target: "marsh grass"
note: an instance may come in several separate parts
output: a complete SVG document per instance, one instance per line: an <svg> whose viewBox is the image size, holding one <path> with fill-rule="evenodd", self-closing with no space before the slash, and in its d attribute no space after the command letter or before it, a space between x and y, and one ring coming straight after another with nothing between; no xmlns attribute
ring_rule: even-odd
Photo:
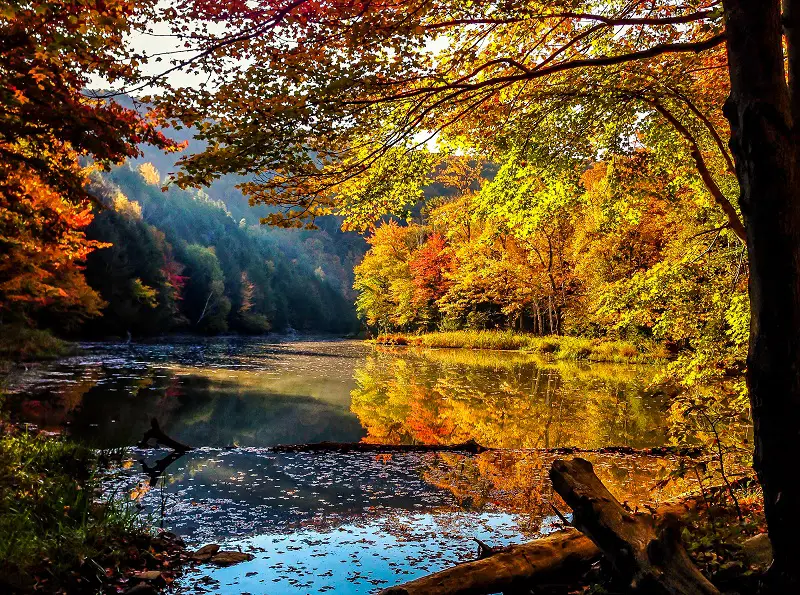
<svg viewBox="0 0 800 595"><path fill-rule="evenodd" d="M47 331L29 328L21 325L7 325L0 325L0 361L21 362L52 359L70 354L74 349L71 344L56 337Z"/></svg>
<svg viewBox="0 0 800 595"><path fill-rule="evenodd" d="M131 503L101 496L98 456L93 450L60 438L26 431L0 422L2 433L0 440L0 585L6 583L9 587L26 589L44 577L50 585L58 585L79 567L101 575L104 570L102 565L122 539L137 532L141 533L137 512Z"/></svg>
<svg viewBox="0 0 800 595"><path fill-rule="evenodd" d="M548 359L601 362L636 363L645 363L667 358L666 350L655 345L645 348L641 348L629 342L564 336L537 336L509 331L489 330L465 331L438 332L419 335L387 334L378 336L374 342L383 345L404 345L429 348L444 348L486 350L503 350L518 351L540 355Z"/></svg>

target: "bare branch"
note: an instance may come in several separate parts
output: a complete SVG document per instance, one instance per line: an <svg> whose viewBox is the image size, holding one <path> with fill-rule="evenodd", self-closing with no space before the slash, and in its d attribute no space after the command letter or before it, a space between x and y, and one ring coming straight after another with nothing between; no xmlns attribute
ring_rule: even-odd
<svg viewBox="0 0 800 595"><path fill-rule="evenodd" d="M675 53L698 53L722 44L725 40L725 34L720 34L701 41L690 43L674 43L660 44L644 50L613 56L602 56L595 58L568 60L543 68L534 68L525 73L494 78L475 83L453 83L418 89L389 96L380 99L360 100L351 103L374 103L394 101L455 89L472 90L478 90L488 86L531 80L564 71L588 67L604 67L649 59L661 55Z"/></svg>
<svg viewBox="0 0 800 595"><path fill-rule="evenodd" d="M533 20L544 20L556 18L560 18L593 21L597 21L610 26L626 26L639 25L660 26L691 23L713 17L713 11L699 11L689 14L671 17L626 17L618 18L586 13L565 12L530 15L522 17L503 19L493 19L489 18L481 19L455 19L426 25L426 29L433 30L458 26L488 24L494 25L511 24Z"/></svg>

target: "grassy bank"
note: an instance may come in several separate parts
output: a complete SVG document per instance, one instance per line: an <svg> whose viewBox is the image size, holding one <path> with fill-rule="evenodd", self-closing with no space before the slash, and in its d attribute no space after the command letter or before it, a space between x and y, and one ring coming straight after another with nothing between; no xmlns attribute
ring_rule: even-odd
<svg viewBox="0 0 800 595"><path fill-rule="evenodd" d="M100 491L100 456L95 451L61 438L28 431L0 422L0 579L0 592L117 592L125 577L129 577L137 570L160 567L163 558L175 553L158 553L153 547L154 536L140 523L138 512L130 502L102 497Z"/></svg>
<svg viewBox="0 0 800 595"><path fill-rule="evenodd" d="M25 362L57 358L67 355L73 351L73 346L69 343L53 336L50 332L26 327L21 325L0 325L0 362Z"/></svg>
<svg viewBox="0 0 800 595"><path fill-rule="evenodd" d="M642 363L664 358L668 355L665 350L656 346L646 349L639 348L630 342L562 336L538 336L510 331L487 330L477 331L467 331L439 332L416 335L394 334L379 335L375 340L376 344L389 345L405 345L429 348L449 348L503 350L511 350L537 354L555 360L582 360L599 362Z"/></svg>

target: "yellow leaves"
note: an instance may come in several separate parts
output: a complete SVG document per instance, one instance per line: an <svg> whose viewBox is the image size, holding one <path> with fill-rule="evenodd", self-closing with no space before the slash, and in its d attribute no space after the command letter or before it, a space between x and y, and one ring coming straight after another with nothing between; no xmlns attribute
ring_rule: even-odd
<svg viewBox="0 0 800 595"><path fill-rule="evenodd" d="M139 500L145 496L150 490L150 486L148 484L140 483L129 493L130 500L135 501Z"/></svg>
<svg viewBox="0 0 800 595"><path fill-rule="evenodd" d="M133 219L142 220L142 211L140 203L129 201L125 195L121 191L117 189L111 199L114 210L117 212Z"/></svg>

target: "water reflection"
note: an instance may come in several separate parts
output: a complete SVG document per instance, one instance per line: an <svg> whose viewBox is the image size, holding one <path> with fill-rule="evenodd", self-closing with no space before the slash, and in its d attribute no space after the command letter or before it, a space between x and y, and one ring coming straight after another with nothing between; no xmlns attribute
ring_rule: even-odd
<svg viewBox="0 0 800 595"><path fill-rule="evenodd" d="M497 352L479 352L460 350L397 351L377 350L368 356L355 371L357 387L352 394L352 408L367 430L367 441L379 443L456 443L473 439L486 446L501 448L546 448L568 446L595 448L611 445L648 447L666 443L663 388L651 386L656 370L650 367L609 364L546 363L531 355Z"/></svg>
<svg viewBox="0 0 800 595"><path fill-rule="evenodd" d="M202 568L202 575L185 577L180 583L185 588L214 586L214 592L234 595L244 592L264 592L297 595L334 589L338 593L366 594L387 583L397 583L475 558L474 536L495 546L521 541L551 531L560 524L550 505L566 511L546 477L553 456L519 451L487 452L477 456L440 453L389 455L310 453L280 454L261 449L202 449L189 453L170 468L165 483L155 490L140 490L146 478L132 467L109 482L109 489L134 495L146 512L194 544L222 541L229 548L254 552L254 561L228 569ZM590 454L598 474L614 494L632 507L669 498L687 489L687 484L671 483L666 489L651 491L652 479L673 462L666 458ZM134 451L138 457L157 458L163 451Z"/></svg>
<svg viewBox="0 0 800 595"><path fill-rule="evenodd" d="M141 345L90 345L82 355L36 368L11 378L8 405L14 418L55 430L67 424L71 434L100 448L138 444L154 416L168 436L197 448L182 456L159 449L131 449L133 460L107 482L109 492L123 494L160 524L184 536L191 544L224 540L229 547L253 548L257 559L229 569L203 570L209 579L186 578L182 585L233 595L246 591L302 595L310 592L365 593L475 557L474 536L494 545L520 541L553 528L558 522L552 507L564 510L546 476L554 456L525 450L493 451L474 456L452 453L401 454L274 453L263 447L320 441L442 444L474 440L486 446L508 449L547 447L657 446L665 443L664 391L651 385L655 371L644 366L553 364L519 353L437 350L427 351L375 349L353 341L274 341L262 339L187 340ZM684 492L687 484L671 483L663 491L650 490L675 462L671 459L597 454L590 457L610 491L633 507Z"/></svg>
<svg viewBox="0 0 800 595"><path fill-rule="evenodd" d="M29 371L11 380L9 405L14 417L54 431L68 423L71 434L101 448L137 444L155 416L166 433L192 446L266 446L324 441L394 443L457 443L473 439L486 446L508 448L575 446L591 448L613 445L644 447L664 444L663 390L650 386L655 370L642 366L542 362L533 356L518 353L453 350L424 351L374 349L354 341L304 341L277 343L261 339L219 339L211 341L125 345L91 344L86 354Z"/></svg>
<svg viewBox="0 0 800 595"><path fill-rule="evenodd" d="M349 410L350 394L354 387L353 370L365 347L355 342L322 342L272 343L261 340L220 340L199 346L194 344L116 345L93 345L87 354L28 372L11 380L9 405L13 417L54 431L68 424L70 434L100 448L137 444L155 416L166 433L183 443L199 446L268 446L286 443L360 440L364 433L356 416Z"/></svg>

